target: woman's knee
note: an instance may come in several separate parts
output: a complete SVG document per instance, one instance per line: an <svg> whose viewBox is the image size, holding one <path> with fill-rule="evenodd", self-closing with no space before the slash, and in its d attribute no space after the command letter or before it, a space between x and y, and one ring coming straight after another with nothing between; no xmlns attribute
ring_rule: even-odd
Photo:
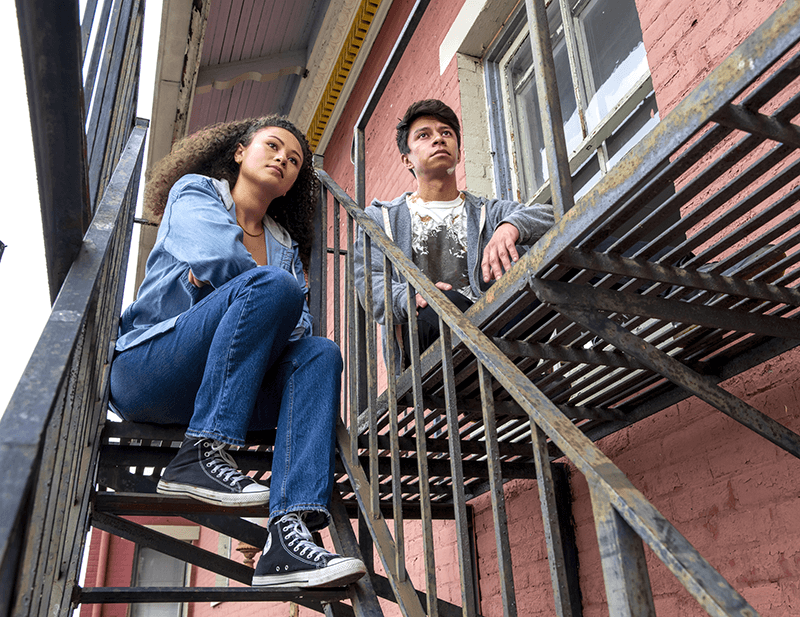
<svg viewBox="0 0 800 617"><path fill-rule="evenodd" d="M310 336L295 341L304 347L304 355L307 362L311 363L322 371L330 371L340 375L343 368L343 363L341 351L338 345L333 341L324 337L314 336Z"/></svg>
<svg viewBox="0 0 800 617"><path fill-rule="evenodd" d="M280 267L272 266L258 266L242 274L245 278L245 289L258 294L270 303L279 302L281 307L288 312L302 311L304 296L302 288L296 278L289 272Z"/></svg>

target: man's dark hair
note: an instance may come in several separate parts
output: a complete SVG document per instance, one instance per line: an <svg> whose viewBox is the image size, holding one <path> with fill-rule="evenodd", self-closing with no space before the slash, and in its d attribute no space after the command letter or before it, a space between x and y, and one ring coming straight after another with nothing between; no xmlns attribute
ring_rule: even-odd
<svg viewBox="0 0 800 617"><path fill-rule="evenodd" d="M396 141L401 154L409 154L410 150L408 144L409 130L412 123L418 118L424 116L431 116L452 128L455 133L459 150L461 145L460 122L454 111L442 101L435 99L426 99L414 103L409 106L400 122L396 125Z"/></svg>

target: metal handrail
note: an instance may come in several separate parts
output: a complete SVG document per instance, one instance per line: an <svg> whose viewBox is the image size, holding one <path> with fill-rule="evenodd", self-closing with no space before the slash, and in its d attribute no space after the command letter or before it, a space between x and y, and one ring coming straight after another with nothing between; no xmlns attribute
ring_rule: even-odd
<svg viewBox="0 0 800 617"><path fill-rule="evenodd" d="M494 344L491 340L449 301L446 297L386 235L324 171L319 174L325 188L334 198L334 207L340 205L357 227L369 237L373 248L379 250L415 291L421 294L440 316L447 337L458 337L463 345L477 358L481 367L506 389L529 417L534 426L546 436L586 478L593 491L593 503L605 504L614 511L604 510L603 530L619 528L622 520L626 526L624 533L633 533L646 543L710 615L739 615L745 610L755 611L744 599L691 545L630 482L614 463L597 448ZM392 549L385 544L385 537L371 528L374 540L383 550L379 552L386 570L399 587L404 575L391 557ZM379 511L373 507L374 498L355 489L365 516L374 523ZM346 447L341 447L341 455L354 475L358 465ZM442 350L442 364L447 365L450 361L453 347ZM348 301L358 301L354 288L348 287L345 294ZM351 424L349 439L355 442L359 436L358 427ZM367 417L377 415L374 407L361 410ZM421 386L417 386L414 393L415 399L421 395ZM482 395L489 386L486 379L481 387ZM358 478L354 485L364 485L362 478ZM368 387L377 388L377 382L371 382Z"/></svg>
<svg viewBox="0 0 800 617"><path fill-rule="evenodd" d="M108 370L122 298L122 289L130 245L147 122L139 120L133 130L87 232L80 251L65 280L46 326L0 423L0 463L7 472L0 479L0 494L6 515L0 523L0 614L8 614L12 606L15 615L60 614L69 609L73 585L77 580L102 425L106 417Z"/></svg>

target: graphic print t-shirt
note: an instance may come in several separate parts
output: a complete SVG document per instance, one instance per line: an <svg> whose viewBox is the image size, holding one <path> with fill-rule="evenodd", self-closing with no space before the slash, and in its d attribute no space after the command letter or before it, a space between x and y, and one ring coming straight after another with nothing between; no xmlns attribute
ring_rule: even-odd
<svg viewBox="0 0 800 617"><path fill-rule="evenodd" d="M425 202L414 193L407 196L406 200L411 216L412 244L412 260L434 283L440 281L451 284L453 288L472 300L477 299L473 296L469 283L467 257L467 233L463 194L451 201Z"/></svg>

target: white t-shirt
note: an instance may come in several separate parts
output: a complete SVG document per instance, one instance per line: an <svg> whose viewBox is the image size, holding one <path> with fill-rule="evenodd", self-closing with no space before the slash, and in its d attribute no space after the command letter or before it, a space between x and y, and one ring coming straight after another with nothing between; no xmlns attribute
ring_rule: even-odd
<svg viewBox="0 0 800 617"><path fill-rule="evenodd" d="M411 220L412 261L435 282L441 281L451 284L453 289L475 301L469 282L467 258L467 228L463 194L450 201L425 202L415 192L406 197L406 202L410 212Z"/></svg>

